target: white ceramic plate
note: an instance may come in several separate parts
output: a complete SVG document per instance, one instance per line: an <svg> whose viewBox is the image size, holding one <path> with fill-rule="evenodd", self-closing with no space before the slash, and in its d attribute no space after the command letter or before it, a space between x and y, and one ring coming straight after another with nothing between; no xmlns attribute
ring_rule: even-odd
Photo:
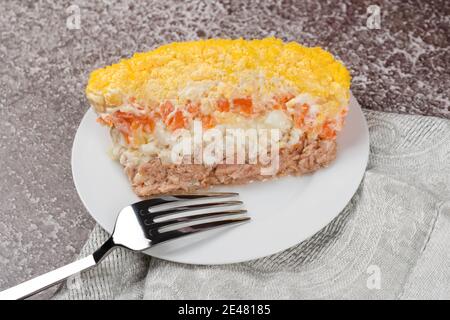
<svg viewBox="0 0 450 320"><path fill-rule="evenodd" d="M339 214L355 193L364 173L368 159L369 149L369 138L367 124L357 100L352 96L345 128L338 136L338 153L336 161L329 167L303 177L288 177L266 182L262 182L241 186L213 188L214 190L239 192L242 200L252 219L247 223L222 230L218 229L183 238L157 246L145 252L159 258L177 262L193 264L220 264L241 262L273 254L295 245L311 236L324 227ZM106 151L110 145L109 131L95 122L96 114L90 109L82 120L75 137L72 153L72 169L75 185L82 201L93 218L108 232L112 232L118 211L124 206L140 200L132 191L129 183L120 165L109 158Z"/></svg>

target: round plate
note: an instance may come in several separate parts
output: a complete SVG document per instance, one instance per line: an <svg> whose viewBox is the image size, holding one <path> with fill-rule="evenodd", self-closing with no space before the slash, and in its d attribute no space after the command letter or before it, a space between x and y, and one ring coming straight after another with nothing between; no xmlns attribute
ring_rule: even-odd
<svg viewBox="0 0 450 320"><path fill-rule="evenodd" d="M270 181L238 186L212 188L215 191L231 191L240 193L240 197L252 219L248 222L237 226L205 232L158 245L146 251L149 255L172 261L193 264L216 264L235 263L258 258L273 254L295 245L306 239L324 227L338 215L356 192L365 171L369 152L369 138L366 120L356 99L352 95L345 127L338 137L338 152L336 160L328 167L312 174L300 177L286 177ZM132 191L130 184L120 164L110 159L106 153L111 143L108 130L97 123L95 112L91 108L83 118L75 137L72 153L72 172L76 188L84 205L95 220L110 233L113 229L116 217L121 208L140 200Z"/></svg>

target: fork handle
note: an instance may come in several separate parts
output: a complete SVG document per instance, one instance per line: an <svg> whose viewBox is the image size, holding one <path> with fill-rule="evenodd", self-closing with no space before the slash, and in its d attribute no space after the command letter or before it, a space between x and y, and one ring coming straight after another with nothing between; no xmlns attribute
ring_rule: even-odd
<svg viewBox="0 0 450 320"><path fill-rule="evenodd" d="M24 299L58 283L77 273L91 268L98 264L103 258L107 256L112 249L116 246L111 237L97 250L93 254L52 271L22 283L4 291L0 292L0 300L13 300Z"/></svg>

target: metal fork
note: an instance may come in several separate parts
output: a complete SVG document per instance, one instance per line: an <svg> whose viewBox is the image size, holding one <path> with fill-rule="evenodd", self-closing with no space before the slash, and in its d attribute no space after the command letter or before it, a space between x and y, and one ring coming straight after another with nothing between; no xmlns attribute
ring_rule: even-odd
<svg viewBox="0 0 450 320"><path fill-rule="evenodd" d="M233 206L243 205L241 201L229 200L239 195L235 193L204 193L202 194L186 194L161 196L138 202L122 209L117 218L113 232L109 239L97 250L93 254L67 265L6 290L0 293L0 300L8 300L23 299L54 285L79 272L92 268L99 263L116 247L123 247L135 251L142 251L164 242L211 229L241 223L250 219L246 214L246 210L228 210Z"/></svg>

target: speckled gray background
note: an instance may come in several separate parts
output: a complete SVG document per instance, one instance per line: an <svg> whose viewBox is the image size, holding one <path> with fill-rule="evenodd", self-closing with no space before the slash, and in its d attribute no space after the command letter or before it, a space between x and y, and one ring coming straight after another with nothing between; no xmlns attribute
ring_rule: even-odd
<svg viewBox="0 0 450 320"><path fill-rule="evenodd" d="M351 70L353 77L352 90L363 107L370 109L438 116L450 119L448 92L450 85L450 1L437 1L260 1L111 1L17 1L0 2L0 232L0 290L71 261L83 244L94 223L81 204L72 181L70 163L71 145L78 125L88 106L83 91L90 71L129 56L136 51L145 51L165 42L210 37L235 37L258 38L271 35L305 44L322 46L338 56ZM366 25L369 5L378 5L381 10L381 24L379 29L368 29ZM67 10L71 4L80 7L80 29L67 28L67 19L73 11Z"/></svg>

